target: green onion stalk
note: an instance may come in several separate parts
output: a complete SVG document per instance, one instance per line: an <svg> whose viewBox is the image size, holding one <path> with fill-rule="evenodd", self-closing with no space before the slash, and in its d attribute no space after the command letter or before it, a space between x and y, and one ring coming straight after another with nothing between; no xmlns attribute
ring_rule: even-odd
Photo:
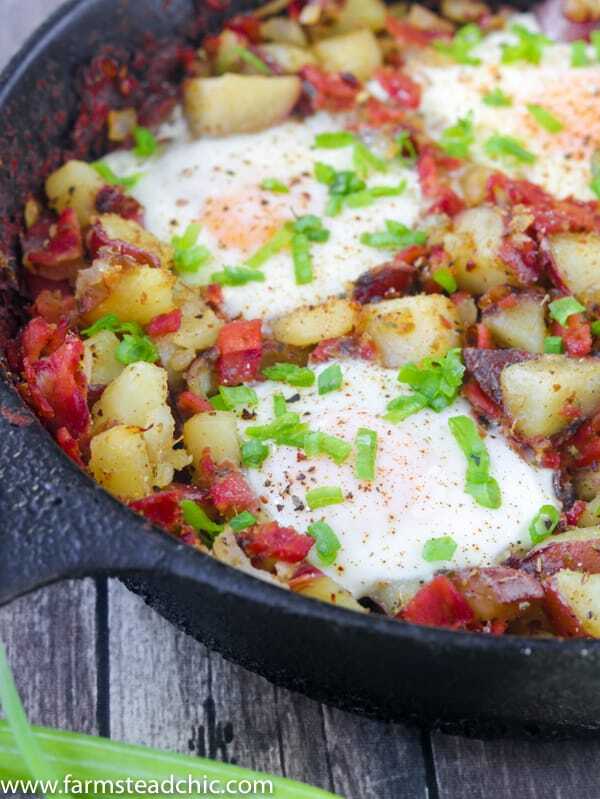
<svg viewBox="0 0 600 799"><path fill-rule="evenodd" d="M0 780L32 780L48 784L56 782L63 797L68 797L69 785L63 785L63 778L69 774L72 796L100 797L111 796L106 784L119 785L119 795L152 796L167 796L156 792L157 788L171 795L194 797L210 796L210 780L224 787L227 783L227 796L273 796L279 799L336 799L336 795L289 779L250 770L217 761L126 744L95 736L30 726L17 691L4 648L0 643L0 700L7 719L0 721ZM171 786L179 781L179 786L190 785L192 793L171 793ZM248 793L249 782L264 786L265 782L273 784L272 791L258 787L255 793ZM147 792L133 792L136 779L153 787ZM121 793L120 786L126 786L128 778L132 789ZM240 790L236 794L233 784L240 782ZM78 789L87 782L85 795Z"/></svg>

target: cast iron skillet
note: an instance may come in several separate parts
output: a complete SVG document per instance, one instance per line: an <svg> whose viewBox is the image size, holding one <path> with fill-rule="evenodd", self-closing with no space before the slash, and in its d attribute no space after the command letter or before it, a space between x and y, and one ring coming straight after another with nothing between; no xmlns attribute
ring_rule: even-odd
<svg viewBox="0 0 600 799"><path fill-rule="evenodd" d="M496 735L521 733L546 736L586 735L600 731L600 642L498 638L408 626L383 617L361 615L306 599L256 580L177 543L111 498L65 457L22 402L3 373L0 386L0 605L55 580L90 575L118 575L171 622L235 661L279 684L340 707L391 720L408 720L465 734ZM17 214L25 192L38 187L40 167L55 147L63 145L76 100L73 85L74 69L94 56L98 45L108 42L140 46L143 31L179 36L193 11L191 0L118 0L72 0L40 29L11 63L0 83L0 213ZM223 17L200 4L212 29L219 29ZM0 234L5 249L12 247L11 228L5 219ZM233 3L229 14L254 3Z"/></svg>

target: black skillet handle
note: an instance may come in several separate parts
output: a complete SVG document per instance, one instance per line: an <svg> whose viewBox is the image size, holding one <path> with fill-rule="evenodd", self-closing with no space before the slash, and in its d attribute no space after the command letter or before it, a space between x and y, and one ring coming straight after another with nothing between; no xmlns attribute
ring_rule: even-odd
<svg viewBox="0 0 600 799"><path fill-rule="evenodd" d="M35 418L24 406L14 390L0 378L0 605L43 585L65 578L136 571L164 570L169 562L178 557L180 548L166 535L145 524L104 492L61 452Z"/></svg>

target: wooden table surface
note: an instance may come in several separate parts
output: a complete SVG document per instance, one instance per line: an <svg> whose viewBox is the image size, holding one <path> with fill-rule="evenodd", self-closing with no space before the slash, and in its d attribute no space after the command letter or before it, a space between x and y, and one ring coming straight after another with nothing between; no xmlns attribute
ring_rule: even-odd
<svg viewBox="0 0 600 799"><path fill-rule="evenodd" d="M206 756L299 779L335 791L349 799L598 799L600 794L600 742L540 743L509 740L488 742L428 733L404 726L373 722L317 703L282 689L228 662L170 626L116 580L87 580L54 586L31 595L0 611L0 639L5 642L31 722L110 736L117 739ZM60 0L0 0L2 13L0 28L0 65L4 63L39 22L60 4Z"/></svg>

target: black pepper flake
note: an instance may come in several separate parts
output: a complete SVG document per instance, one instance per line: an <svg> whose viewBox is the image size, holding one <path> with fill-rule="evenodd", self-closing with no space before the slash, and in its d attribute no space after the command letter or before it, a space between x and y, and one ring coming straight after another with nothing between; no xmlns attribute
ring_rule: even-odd
<svg viewBox="0 0 600 799"><path fill-rule="evenodd" d="M305 505L299 497L295 495L292 495L291 497L294 507L295 511L301 511L305 509Z"/></svg>
<svg viewBox="0 0 600 799"><path fill-rule="evenodd" d="M301 398L301 394L297 393L286 399L286 403L293 403L298 402Z"/></svg>

